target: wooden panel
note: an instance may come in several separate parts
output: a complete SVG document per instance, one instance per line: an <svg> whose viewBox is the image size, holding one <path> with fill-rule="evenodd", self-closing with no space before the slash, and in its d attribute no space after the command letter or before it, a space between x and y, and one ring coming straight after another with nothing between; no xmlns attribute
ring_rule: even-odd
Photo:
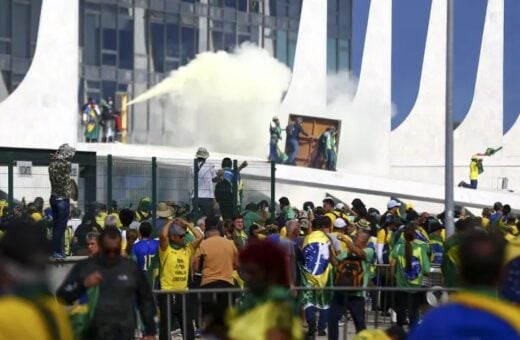
<svg viewBox="0 0 520 340"><path fill-rule="evenodd" d="M311 166L313 160L316 156L318 145L319 136L329 127L334 126L339 136L340 130L340 121L320 118L316 117L301 116L293 114L289 115L289 120L295 120L300 116L303 120L302 126L304 131L308 133L309 137L300 136L299 141L299 148L296 160L296 165L300 166L309 167ZM285 152L290 155L290 146L286 145Z"/></svg>

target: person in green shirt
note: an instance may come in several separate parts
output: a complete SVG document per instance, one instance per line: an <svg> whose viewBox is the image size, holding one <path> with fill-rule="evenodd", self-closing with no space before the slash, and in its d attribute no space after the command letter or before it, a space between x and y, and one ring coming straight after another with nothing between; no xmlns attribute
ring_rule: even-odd
<svg viewBox="0 0 520 340"><path fill-rule="evenodd" d="M258 224L264 221L262 217L258 212L258 208L257 204L253 203L250 203L246 205L244 213L242 215L244 219L244 224L245 232L248 233L251 226L256 223Z"/></svg>
<svg viewBox="0 0 520 340"><path fill-rule="evenodd" d="M345 310L348 309L354 321L356 333L366 329L365 316L365 291L351 291L349 292L335 292L333 296L329 312L328 325L329 339L338 339L339 332L338 327L338 322L345 313ZM336 237L347 245L347 250L342 252L335 257L331 257L331 261L334 266L340 268L342 261L356 262L360 263L362 270L362 278L361 287L366 288L371 277L370 266L375 254L373 249L367 246L370 236L368 232L360 228L354 241L344 234L338 234Z"/></svg>
<svg viewBox="0 0 520 340"><path fill-rule="evenodd" d="M282 131L278 117L274 116L270 125L270 149L269 160L278 163L280 162L280 159L278 155L278 141L282 139Z"/></svg>
<svg viewBox="0 0 520 340"><path fill-rule="evenodd" d="M403 233L404 235L405 243L398 243L392 251L390 255L390 265L395 271L396 286L402 288L420 288L425 274L426 276L430 271L430 261L426 249L421 243L416 240L416 224L412 222L405 226ZM397 325L401 327L405 324L406 315L408 315L411 326L415 325L418 319L419 308L424 298L423 293L417 292L401 291L396 294L397 310Z"/></svg>

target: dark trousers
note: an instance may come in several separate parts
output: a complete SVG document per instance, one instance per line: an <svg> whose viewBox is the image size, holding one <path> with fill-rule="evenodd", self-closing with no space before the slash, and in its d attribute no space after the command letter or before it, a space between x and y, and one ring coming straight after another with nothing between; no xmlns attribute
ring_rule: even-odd
<svg viewBox="0 0 520 340"><path fill-rule="evenodd" d="M305 314L306 320L309 328L309 333L314 333L316 330L316 307L312 306L310 306L305 309ZM318 326L318 330L321 331L326 329L327 327L328 314L329 310L327 309L320 309L319 311Z"/></svg>
<svg viewBox="0 0 520 340"><path fill-rule="evenodd" d="M206 323L204 326L205 329L216 329L225 327L225 313L229 306L230 302L233 303L233 295L230 293L210 293L201 295L202 307L202 316ZM201 286L201 289L205 289L212 290L217 289L234 288L234 285L226 281L215 281Z"/></svg>
<svg viewBox="0 0 520 340"><path fill-rule="evenodd" d="M419 309L424 299L424 294L422 293L396 292L396 302L397 324L399 326L404 326L406 319L407 314L410 322L410 327L412 327L417 323L419 315Z"/></svg>
<svg viewBox="0 0 520 340"><path fill-rule="evenodd" d="M216 201L212 198L198 198L198 202L197 200L199 210L202 215L203 216L210 217L215 215L214 206Z"/></svg>
<svg viewBox="0 0 520 340"><path fill-rule="evenodd" d="M366 328L365 317L365 298L363 297L348 295L344 293L336 292L335 291L331 304L328 321L328 339L333 340L337 340L339 337L339 328L338 324L342 316L345 315L346 310L348 310L354 322L357 333Z"/></svg>
<svg viewBox="0 0 520 340"><path fill-rule="evenodd" d="M459 186L461 187L473 189L477 189L478 184L478 180L471 180L469 184L465 182L464 181L460 182Z"/></svg>
<svg viewBox="0 0 520 340"><path fill-rule="evenodd" d="M288 141L289 147L290 145L291 152L287 161L287 164L295 164L295 162L299 148L299 142L298 138L289 138Z"/></svg>
<svg viewBox="0 0 520 340"><path fill-rule="evenodd" d="M270 149L269 160L278 163L279 159L278 158L277 146L277 143L272 143L271 141L270 145Z"/></svg>
<svg viewBox="0 0 520 340"><path fill-rule="evenodd" d="M70 200L66 199L58 198L54 196L51 196L50 201L51 208L53 213L53 221L52 242L53 252L55 253L64 254L64 235L69 217L70 211Z"/></svg>
<svg viewBox="0 0 520 340"><path fill-rule="evenodd" d="M161 294L158 298L158 303L160 312L159 335L159 340L170 340L171 336L168 332L168 314L167 307L170 302L170 326L175 318L178 321L183 335L183 338L191 340L195 338L194 334L193 317L192 309L193 305L189 301L188 295L185 296L186 302L186 309L185 313L187 330L184 330L183 319L183 296L180 294L174 294L174 302L170 295ZM173 331L173 327L169 329Z"/></svg>
<svg viewBox="0 0 520 340"><path fill-rule="evenodd" d="M232 201L231 202L227 201L221 201L223 202L218 202L219 204L220 213L223 219L232 219L236 214L235 212L236 210Z"/></svg>

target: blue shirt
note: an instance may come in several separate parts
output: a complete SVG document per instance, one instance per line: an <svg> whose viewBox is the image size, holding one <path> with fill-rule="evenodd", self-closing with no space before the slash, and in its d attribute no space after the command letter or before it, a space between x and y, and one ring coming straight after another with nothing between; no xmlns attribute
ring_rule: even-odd
<svg viewBox="0 0 520 340"><path fill-rule="evenodd" d="M146 240L141 240L133 245L132 250L132 256L136 261L140 269L145 273L150 267L154 258L158 254L159 241L154 239L144 239Z"/></svg>
<svg viewBox="0 0 520 340"><path fill-rule="evenodd" d="M519 335L511 325L499 317L481 309L473 308L457 303L450 303L450 304L434 309L426 315L422 321L410 334L408 340L441 339L452 339L456 340L469 339L499 339L503 340L510 339L519 339Z"/></svg>

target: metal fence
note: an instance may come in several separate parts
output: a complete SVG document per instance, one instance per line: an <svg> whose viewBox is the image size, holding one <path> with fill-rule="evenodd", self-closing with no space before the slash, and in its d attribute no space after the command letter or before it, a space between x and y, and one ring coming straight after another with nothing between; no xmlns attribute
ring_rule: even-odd
<svg viewBox="0 0 520 340"><path fill-rule="evenodd" d="M155 218L155 208L158 202L174 202L178 205L197 208L197 195L198 177L194 176L196 164L194 159L160 159L153 157L146 159L128 159L109 156L99 156L91 152L78 152L72 161L72 170L71 177L77 182L79 199L71 204L85 211L92 202L104 203L110 211L113 202L117 203L118 208L137 208L141 199L145 197L149 198L153 218ZM37 197L42 197L45 201L45 207L49 206L48 200L51 192L48 169L51 150L0 148L0 200L5 199L8 203L8 211L12 212L15 206L22 206L31 202ZM275 169L273 163L256 161L250 163L240 174L241 181L233 181L233 212L242 212L248 202L257 203L262 200L268 201L271 211L275 206ZM217 170L221 168L220 161L208 160L208 164ZM233 172L238 173L238 162L234 161ZM201 213L195 208L195 218Z"/></svg>
<svg viewBox="0 0 520 340"><path fill-rule="evenodd" d="M365 292L365 321L368 329L387 329L396 323L382 303L386 295L390 300L389 308L395 309L399 299L412 299L412 295L420 294L422 301L420 311L420 315L424 314L427 310L436 307L442 301L446 301L449 293L459 290L455 288L431 287L411 288L370 286L365 288L353 287L329 287L319 288L297 287L291 288L295 301L299 301L301 294L305 292L311 292L315 294L319 292L329 292L333 294L344 294L347 299L346 304L347 306L349 293ZM247 291L242 289L234 288L226 289L191 289L183 291L175 291L157 290L153 292L157 299L166 299L166 312L160 318L166 318L167 328L167 334L171 334L176 329L175 336L186 338L186 332L182 333L182 330L187 330L190 323L199 327L203 327L202 306L201 301L212 302L220 306L226 305L230 307L237 306L241 298ZM356 333L354 324L345 307L343 317L339 324L340 338L346 339ZM180 309L182 317L176 320L173 314L178 315ZM303 327L302 333L307 332ZM172 313L174 308L177 313Z"/></svg>

